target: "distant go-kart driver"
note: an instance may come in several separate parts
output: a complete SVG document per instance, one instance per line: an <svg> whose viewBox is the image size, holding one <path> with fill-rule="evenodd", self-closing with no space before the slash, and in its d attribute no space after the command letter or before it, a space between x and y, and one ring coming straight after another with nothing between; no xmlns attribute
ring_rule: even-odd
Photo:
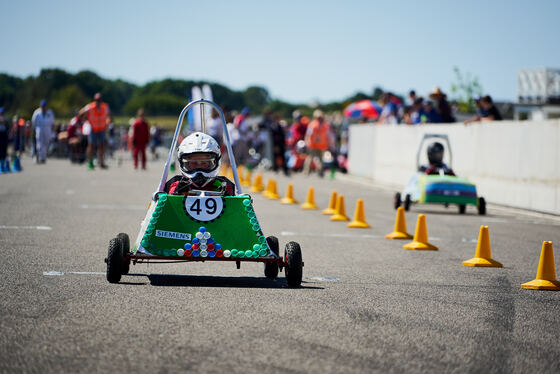
<svg viewBox="0 0 560 374"><path fill-rule="evenodd" d="M235 186L230 180L222 176L218 176L221 160L221 155L220 148L216 140L210 136L201 132L195 132L185 138L181 143L178 149L178 159L182 175L178 175L168 180L165 186L165 192L169 194L180 195L187 195L193 190L199 190L217 192L224 196L235 196Z"/></svg>
<svg viewBox="0 0 560 374"><path fill-rule="evenodd" d="M454 176L455 175L452 169L448 168L448 166L443 162L444 150L444 146L438 142L433 142L427 149L427 155L429 163L429 167L422 166L420 171L425 171L426 174L432 175L436 175L441 174Z"/></svg>

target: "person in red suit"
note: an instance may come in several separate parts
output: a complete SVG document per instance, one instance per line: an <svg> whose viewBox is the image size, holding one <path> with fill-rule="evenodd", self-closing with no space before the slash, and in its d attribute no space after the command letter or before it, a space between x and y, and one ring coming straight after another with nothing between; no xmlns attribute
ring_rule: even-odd
<svg viewBox="0 0 560 374"><path fill-rule="evenodd" d="M149 142L150 135L149 126L145 118L145 114L142 108L138 110L137 118L132 127L132 150L134 161L134 168L137 169L138 167L138 157L141 156L142 169L146 169L146 148Z"/></svg>

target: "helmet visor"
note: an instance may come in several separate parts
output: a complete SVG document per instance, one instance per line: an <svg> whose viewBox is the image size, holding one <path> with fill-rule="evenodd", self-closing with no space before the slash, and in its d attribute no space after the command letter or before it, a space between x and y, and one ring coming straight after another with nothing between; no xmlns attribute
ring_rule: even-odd
<svg viewBox="0 0 560 374"><path fill-rule="evenodd" d="M212 171L217 168L218 162L218 158L216 155L208 153L193 153L191 154L187 154L182 156L180 160L182 170L191 173L199 171L204 172L208 172Z"/></svg>

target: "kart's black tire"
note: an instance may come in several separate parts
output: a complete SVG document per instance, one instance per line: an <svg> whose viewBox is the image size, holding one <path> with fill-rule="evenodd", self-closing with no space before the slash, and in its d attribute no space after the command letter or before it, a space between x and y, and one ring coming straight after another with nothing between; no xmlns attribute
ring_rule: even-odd
<svg viewBox="0 0 560 374"><path fill-rule="evenodd" d="M129 236L125 233L118 233L117 238L120 242L123 254L123 262L121 272L122 275L125 275L129 273L130 265L130 257L128 257L128 256L130 252L130 243Z"/></svg>
<svg viewBox="0 0 560 374"><path fill-rule="evenodd" d="M266 278L271 279L276 279L278 276L279 268L278 263L269 262L264 264L264 273ZM266 237L266 240L268 245L272 252L279 256L279 243L277 237L273 236Z"/></svg>
<svg viewBox="0 0 560 374"><path fill-rule="evenodd" d="M124 260L121 242L118 237L110 240L108 250L108 255L106 259L107 267L107 274L106 272L107 280L111 283L117 283L120 281L122 273L123 261Z"/></svg>
<svg viewBox="0 0 560 374"><path fill-rule="evenodd" d="M403 205L405 211L409 211L411 203L411 198L410 194L406 194L405 197Z"/></svg>
<svg viewBox="0 0 560 374"><path fill-rule="evenodd" d="M477 207L479 216L480 215L485 215L486 213L486 203L484 198L483 197L479 197L478 200L478 205Z"/></svg>
<svg viewBox="0 0 560 374"><path fill-rule="evenodd" d="M290 242L286 244L285 251L285 255L284 260L286 264L285 273L286 279L289 287L298 287L301 285L303 272L303 266L302 255L300 245L296 242Z"/></svg>
<svg viewBox="0 0 560 374"><path fill-rule="evenodd" d="M464 204L459 204L458 206L459 210L459 214L465 214L466 212L466 205Z"/></svg>
<svg viewBox="0 0 560 374"><path fill-rule="evenodd" d="M399 208L400 207L402 202L401 198L401 194L400 192L396 192L394 196L394 208L395 210Z"/></svg>

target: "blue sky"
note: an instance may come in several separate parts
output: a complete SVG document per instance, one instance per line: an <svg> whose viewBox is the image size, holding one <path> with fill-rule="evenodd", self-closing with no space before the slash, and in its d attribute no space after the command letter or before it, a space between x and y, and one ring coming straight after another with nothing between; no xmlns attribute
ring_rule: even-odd
<svg viewBox="0 0 560 374"><path fill-rule="evenodd" d="M558 28L560 1L292 1L118 1L58 1L0 0L0 11L4 33L0 71L22 77L38 74L43 67L60 67L73 73L88 68L107 78L120 78L139 84L167 77L218 82L236 90L256 85L265 86L273 97L295 103L302 102L340 100L358 91L371 92L375 85L403 95L412 88L424 96L437 85L448 93L454 79L453 66L477 76L485 91L496 99L513 100L517 97L517 71L527 67L560 67L560 32Z"/></svg>

